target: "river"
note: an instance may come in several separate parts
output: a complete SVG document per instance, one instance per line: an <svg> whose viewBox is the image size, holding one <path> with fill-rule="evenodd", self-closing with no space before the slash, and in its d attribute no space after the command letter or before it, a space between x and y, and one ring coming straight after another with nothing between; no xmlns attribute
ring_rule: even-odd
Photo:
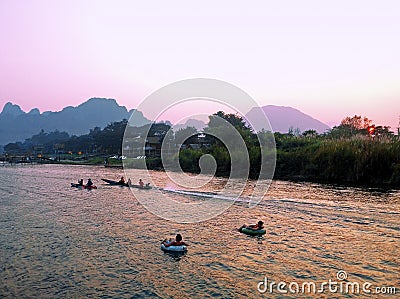
<svg viewBox="0 0 400 299"><path fill-rule="evenodd" d="M254 209L240 202L233 205L219 216L197 223L180 224L158 217L147 211L126 187L110 186L102 183L101 178L119 179L123 170L86 166L40 165L0 166L0 251L0 298L256 298L312 296L320 298L352 297L354 293L324 289L322 293L297 294L296 285L311 282L318 286L327 281L369 283L367 291L376 294L378 286L387 293L392 286L400 293L400 192L277 181L273 182L267 194ZM160 242L167 237L172 237L179 232L190 245L186 255L171 255L160 250ZM237 228L245 223L255 223L259 218L265 222L268 233L261 238L251 237L238 232ZM99 189L89 191L70 187L70 183L82 177L92 179ZM200 201L201 197L170 193L178 201ZM273 284L272 293L264 288L265 282L286 283L286 288L279 290ZM152 171L152 175L161 187L166 182L165 173ZM218 191L216 185L224 184L224 179L218 179L200 192ZM139 190L149 197L156 196L155 190ZM339 271L348 278L337 277Z"/></svg>

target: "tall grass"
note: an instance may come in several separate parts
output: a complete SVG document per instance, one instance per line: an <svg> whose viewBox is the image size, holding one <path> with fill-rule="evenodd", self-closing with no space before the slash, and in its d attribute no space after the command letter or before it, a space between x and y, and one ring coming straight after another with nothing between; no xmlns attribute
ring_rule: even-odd
<svg viewBox="0 0 400 299"><path fill-rule="evenodd" d="M297 178L302 178L310 180L338 183L367 184L399 184L400 180L400 142L393 138L385 138L377 140L361 136L352 136L354 137L343 139L316 139L315 142L297 148L289 147L283 148L278 148L277 170L276 173L278 177Z"/></svg>

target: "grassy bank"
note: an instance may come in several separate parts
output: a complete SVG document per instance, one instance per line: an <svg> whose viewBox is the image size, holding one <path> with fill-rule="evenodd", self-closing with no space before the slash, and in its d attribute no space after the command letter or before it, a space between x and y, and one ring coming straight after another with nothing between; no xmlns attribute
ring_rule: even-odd
<svg viewBox="0 0 400 299"><path fill-rule="evenodd" d="M310 140L304 144L294 147L277 147L277 161L275 174L275 178L284 179L300 179L317 182L348 184L363 185L400 185L400 142L393 140L373 140L369 138L359 137L352 137L354 138L333 140L329 139L320 139Z"/></svg>
<svg viewBox="0 0 400 299"><path fill-rule="evenodd" d="M385 186L400 187L400 142L396 140L375 140L362 136L356 136L345 139L331 139L320 136L313 138L290 136L285 135L276 138L276 163L274 179L317 182L322 183L364 186ZM179 157L180 165L185 172L200 173L199 160L203 154L211 154L217 162L216 176L229 177L230 161L229 155L226 149L214 147L208 150L204 149L197 150L187 149L180 151ZM259 173L260 165L259 152L253 148L249 151L251 167L250 172L250 178L256 179ZM163 165L161 159L154 159L146 162L147 166L150 169L162 169Z"/></svg>

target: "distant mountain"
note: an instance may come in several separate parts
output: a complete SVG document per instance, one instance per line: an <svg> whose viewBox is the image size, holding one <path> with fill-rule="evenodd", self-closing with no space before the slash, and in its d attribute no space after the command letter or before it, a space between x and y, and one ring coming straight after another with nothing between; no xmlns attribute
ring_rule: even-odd
<svg viewBox="0 0 400 299"><path fill-rule="evenodd" d="M119 106L115 99L96 98L92 98L76 107L68 106L58 112L46 111L42 113L36 108L26 113L17 105L10 103L6 103L0 115L0 145L5 145L10 142L23 141L35 134L39 133L42 129L46 132L56 131L54 130L65 131L70 134L79 135L86 134L95 127L103 128L110 123L129 118L134 111L134 125L141 126L151 122L144 117L142 113L133 109L128 111L125 106ZM305 114L294 108L268 105L261 108L257 107L250 110L245 117L254 121L253 125L256 130L261 130L264 125L262 121L261 109L262 109L269 119L271 123L273 131L278 132L287 133L291 127L294 129L299 128L301 132L309 129L313 129L321 133L329 129L329 126ZM203 129L206 125L202 120L190 119L183 124L179 124L175 126L175 130L189 126L195 127L199 131Z"/></svg>
<svg viewBox="0 0 400 299"><path fill-rule="evenodd" d="M268 118L274 132L288 133L288 132L291 127L294 131L297 127L302 132L311 129L315 130L319 133L322 133L331 128L329 126L296 109L289 107L269 105L260 108L256 107L250 110L244 117L253 121L253 127L259 132L262 128L266 129L264 122L264 117L261 110L262 109ZM189 119L184 123L174 125L174 131L178 131L180 129L188 127L195 127L198 131L202 131L207 125L205 122L195 119Z"/></svg>
<svg viewBox="0 0 400 299"><path fill-rule="evenodd" d="M2 111L1 115L12 117L16 117L17 116L22 115L25 113L21 110L20 106L12 104L13 103L9 102L7 103L6 103Z"/></svg>
<svg viewBox="0 0 400 299"><path fill-rule="evenodd" d="M262 115L262 110L268 118L271 124L272 130L275 132L287 133L290 128L294 129L298 128L301 132L303 132L310 129L315 130L319 133L322 133L331 128L329 126L306 114L298 110L291 107L269 105L261 107L254 107L244 116L251 121L253 126L256 131L260 131L262 128L266 129L264 122L265 117Z"/></svg>
<svg viewBox="0 0 400 299"><path fill-rule="evenodd" d="M37 109L32 109L29 113L25 113L19 106L11 103L6 103L0 115L0 145L4 145L10 142L22 141L38 133L42 129L47 132L58 130L65 131L70 134L80 135L88 133L90 129L97 127L104 128L107 124L124 119L129 119L134 110L129 111L123 106L119 106L115 99L96 98L92 98L76 107L69 106L58 112L53 112L47 111L42 113ZM135 124L139 126L149 123L149 120L145 118L141 112L136 111L134 115L135 119Z"/></svg>
<svg viewBox="0 0 400 299"><path fill-rule="evenodd" d="M193 127L197 129L198 131L202 131L207 125L203 121L195 119L188 119L185 123L181 124L178 124L174 125L174 131L179 131L177 130L182 129L188 127Z"/></svg>

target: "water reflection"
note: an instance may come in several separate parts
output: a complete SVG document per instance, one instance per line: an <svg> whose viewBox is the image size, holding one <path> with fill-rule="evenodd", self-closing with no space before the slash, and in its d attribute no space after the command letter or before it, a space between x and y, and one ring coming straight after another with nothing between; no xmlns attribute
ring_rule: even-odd
<svg viewBox="0 0 400 299"><path fill-rule="evenodd" d="M148 298L260 298L256 284L266 277L278 281L324 281L335 278L338 270L345 270L351 279L382 285L399 285L400 194L396 191L382 193L350 188L336 188L304 183L274 182L264 200L255 208L249 208L243 203L236 203L220 216L197 224L179 224L156 217L145 210L132 196L129 189L102 185L100 178L120 178L120 171L93 167L44 166L2 167L0 193L0 293L2 297L68 298L73 297ZM177 257L160 250L160 242L166 237L181 233L190 246L187 254ZM261 238L247 236L236 231L243 223L256 223L260 218L268 232ZM78 177L91 178L99 188L90 192L69 187ZM217 177L200 191L217 193L224 180ZM162 172L153 172L155 179L161 187L169 183ZM172 195L178 200L189 201L203 200L195 196ZM146 195L151 199L153 192L149 191ZM333 295L321 294L319 298Z"/></svg>

